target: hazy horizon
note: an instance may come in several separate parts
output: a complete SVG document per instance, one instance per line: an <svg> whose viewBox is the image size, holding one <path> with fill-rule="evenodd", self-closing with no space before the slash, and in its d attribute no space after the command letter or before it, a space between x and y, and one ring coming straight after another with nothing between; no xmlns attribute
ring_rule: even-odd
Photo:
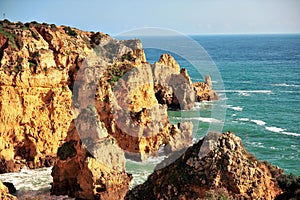
<svg viewBox="0 0 300 200"><path fill-rule="evenodd" d="M65 0L63 1L55 0L48 2L44 1L32 0L25 1L19 0L1 0L0 5L0 20L7 19L14 22L20 21L24 23L32 21L60 25L65 25L88 31L100 31L113 35L130 30L151 27L173 30L188 35L218 35L241 34L300 34L300 1L296 0L243 0L245 1L233 0L222 1L216 0L204 0L200 1L190 0L184 1L174 0L143 2L135 0L128 2L116 0L105 2L94 0L87 2Z"/></svg>

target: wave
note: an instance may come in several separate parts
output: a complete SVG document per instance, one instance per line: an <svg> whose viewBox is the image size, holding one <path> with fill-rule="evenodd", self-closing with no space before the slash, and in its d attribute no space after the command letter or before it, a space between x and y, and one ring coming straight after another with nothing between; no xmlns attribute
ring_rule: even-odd
<svg viewBox="0 0 300 200"><path fill-rule="evenodd" d="M272 86L285 87L300 87L300 85L293 84L279 83L277 84L271 84Z"/></svg>
<svg viewBox="0 0 300 200"><path fill-rule="evenodd" d="M243 96L251 96L251 94L256 93L268 94L272 94L272 90L217 90L218 93L238 93L238 95Z"/></svg>
<svg viewBox="0 0 300 200"><path fill-rule="evenodd" d="M252 122L256 123L258 125L263 126L267 123L261 120L249 120Z"/></svg>
<svg viewBox="0 0 300 200"><path fill-rule="evenodd" d="M243 108L239 106L227 105L227 108L237 111L242 111L243 109Z"/></svg>
<svg viewBox="0 0 300 200"><path fill-rule="evenodd" d="M237 118L238 121L244 121L242 122L250 121L250 119L248 118Z"/></svg>
<svg viewBox="0 0 300 200"><path fill-rule="evenodd" d="M280 133L283 133L281 134L289 135L293 136L300 137L300 134L299 133L285 132L284 131Z"/></svg>
<svg viewBox="0 0 300 200"><path fill-rule="evenodd" d="M272 93L272 90L217 90L217 92L224 93L244 93L242 92L249 93Z"/></svg>
<svg viewBox="0 0 300 200"><path fill-rule="evenodd" d="M265 126L266 130L272 131L270 132L281 133L287 129L285 129L276 127L272 126L273 127L266 127Z"/></svg>
<svg viewBox="0 0 300 200"><path fill-rule="evenodd" d="M197 117L181 118L183 117L173 117L173 119L180 120L190 121L188 120L193 121L199 121L209 123L221 123L221 121L217 119L213 118Z"/></svg>
<svg viewBox="0 0 300 200"><path fill-rule="evenodd" d="M0 174L0 180L9 182L13 183L16 188L18 191L29 190L38 190L48 188L49 190L51 186L50 183L52 182L52 178L51 173L52 167L47 167L49 168L41 168L32 170L24 169L23 169L19 172L14 172L10 173Z"/></svg>

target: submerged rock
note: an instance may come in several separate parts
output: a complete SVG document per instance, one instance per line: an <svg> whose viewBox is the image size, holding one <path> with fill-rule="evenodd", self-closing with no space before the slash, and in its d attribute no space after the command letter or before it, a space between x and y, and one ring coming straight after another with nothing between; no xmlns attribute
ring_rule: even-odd
<svg viewBox="0 0 300 200"><path fill-rule="evenodd" d="M152 174L148 178L144 184L137 186L127 193L125 199L217 199L221 198L246 199L273 199L278 195L282 193L282 189L277 185L276 178L284 172L280 169L264 162L260 162L252 155L246 151L242 144L240 139L230 132L222 134L209 133L208 135L188 149L180 158L173 163L162 169L157 170Z"/></svg>

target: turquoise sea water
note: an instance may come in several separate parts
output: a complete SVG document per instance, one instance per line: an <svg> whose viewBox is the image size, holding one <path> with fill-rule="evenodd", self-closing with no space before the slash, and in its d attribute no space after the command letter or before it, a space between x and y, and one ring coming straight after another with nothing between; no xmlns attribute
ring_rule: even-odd
<svg viewBox="0 0 300 200"><path fill-rule="evenodd" d="M300 35L209 35L205 36L192 36L193 39L202 45L215 63L221 75L224 85L225 91L219 91L222 100L226 102L226 116L223 131L232 131L242 138L243 143L247 150L252 153L261 160L265 160L284 169L286 173L300 174ZM197 108L200 112L200 117L195 117L191 120L197 121L198 127L194 136L196 140L200 139L206 134L209 123L213 120L210 115L210 109L214 103L205 102L207 103L198 104ZM175 54L174 56L181 66L187 68L193 80L198 81L204 79L199 74L195 72L194 67L188 61L183 59ZM152 49L145 50L149 62L155 62L163 51ZM186 112L182 118L182 114L170 111L170 119L174 121L183 120L186 118L192 119ZM193 111L189 111L192 116Z"/></svg>
<svg viewBox="0 0 300 200"><path fill-rule="evenodd" d="M241 138L246 149L261 160L265 160L284 169L286 173L293 173L300 176L300 49L300 35L208 35L206 36L192 36L196 43L202 45L214 62L224 84L224 88L219 91L222 103L226 110L223 131L232 131ZM169 111L170 120L174 122L185 121L191 121L195 124L193 136L195 142L206 134L211 124L219 121L212 114L211 110L217 102L203 102L196 105L195 109L188 111ZM30 189L49 188L52 180L50 167L36 170L24 170L20 173L4 174L0 175L0 180L13 182L19 190ZM140 163L128 160L126 164L127 171L133 174L134 178L133 185L142 183L153 170L155 166L162 158L151 158L144 163ZM203 76L198 73L190 62L171 52L182 67L186 67L193 81L203 81ZM146 48L145 53L149 62L156 62L164 51L154 48ZM184 49L186 43L178 41L177 37L166 37L162 38L150 38L150 45L152 41L158 39L169 42L160 45L176 45ZM213 84L217 85L221 81L212 79ZM142 39L143 45L147 47L147 42Z"/></svg>

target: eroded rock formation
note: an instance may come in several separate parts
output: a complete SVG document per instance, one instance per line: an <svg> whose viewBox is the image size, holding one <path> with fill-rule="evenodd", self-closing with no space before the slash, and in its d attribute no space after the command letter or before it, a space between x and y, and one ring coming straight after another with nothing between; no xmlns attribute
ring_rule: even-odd
<svg viewBox="0 0 300 200"><path fill-rule="evenodd" d="M124 170L124 152L128 157L144 161L149 155L157 155L160 147L164 146L165 154L184 149L192 143L192 123L185 122L174 125L168 121L167 108L188 109L193 107L195 99L195 89L186 70L182 69L171 55L165 54L153 65L147 64L145 55L139 40L117 40L104 33L85 32L71 27L35 23L13 23L6 20L0 22L0 139L0 173L17 171L24 167L34 168L55 165L52 173L54 178L52 194L66 194L80 198L92 198L96 196L103 198L120 198L124 196L131 178ZM206 82L204 92L210 92L211 86ZM97 117L90 121L91 110Z"/></svg>
<svg viewBox="0 0 300 200"><path fill-rule="evenodd" d="M51 195L66 195L77 198L86 199L123 199L129 187L130 182L132 178L131 175L125 172L125 160L124 153L118 145L115 139L108 135L107 131L102 123L98 119L95 109L85 109L71 124L65 142L58 150L58 160L52 170L53 182L51 190ZM81 142L84 141L85 145Z"/></svg>
<svg viewBox="0 0 300 200"><path fill-rule="evenodd" d="M87 57L94 57L101 64L106 66L114 60L125 63L131 62L137 65L145 61L145 56L140 42L136 40L122 41L115 40L106 34L98 33L84 32L70 27L41 24L34 22L25 24L19 23L13 23L6 20L0 22L0 58L1 62L0 73L0 138L0 173L20 170L24 166L31 168L53 165L57 151L67 135L68 128L73 118L77 115L76 111L72 114L72 98L73 86L78 71L82 66Z"/></svg>
<svg viewBox="0 0 300 200"><path fill-rule="evenodd" d="M267 163L258 161L255 157L246 151L242 144L240 139L230 132L222 134L211 133L188 149L179 159L165 168L157 170L149 176L145 183L136 187L127 194L125 199L217 199L221 198L236 199L273 199L282 192L275 179L281 175L284 171Z"/></svg>

